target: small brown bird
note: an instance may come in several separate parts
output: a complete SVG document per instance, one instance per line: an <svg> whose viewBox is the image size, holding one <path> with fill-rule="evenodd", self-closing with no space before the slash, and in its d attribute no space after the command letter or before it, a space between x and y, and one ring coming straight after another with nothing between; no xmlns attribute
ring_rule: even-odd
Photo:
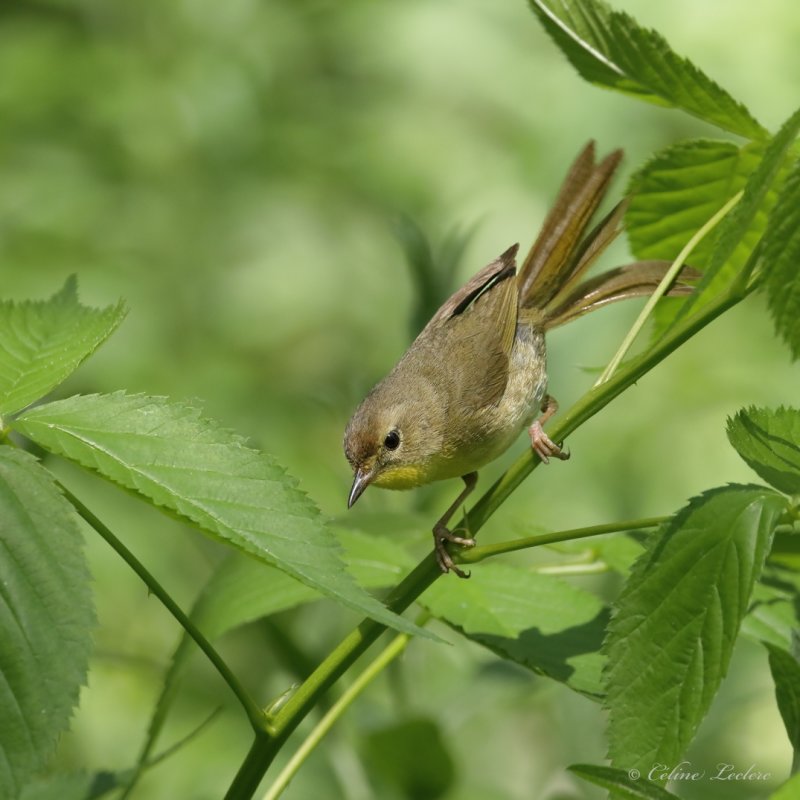
<svg viewBox="0 0 800 800"><path fill-rule="evenodd" d="M503 453L527 427L533 449L545 464L552 457L563 459L570 457L541 428L558 407L547 391L545 332L613 301L650 294L662 279L670 263L650 261L632 263L581 282L588 268L621 231L626 201L621 202L586 235L586 231L609 186L623 153L618 149L596 164L593 141L577 157L537 238L518 273L515 262L518 245L512 246L447 300L428 323L391 372L374 387L350 419L344 438L345 454L355 474L347 505L351 507L369 485L395 489L407 489L442 479L461 477L466 486L433 528L436 558L442 570L468 576L452 562L447 542L470 548L475 540L452 533L446 525L477 482L477 470ZM675 282L669 294L688 294L692 287ZM683 279L693 271L683 270Z"/></svg>

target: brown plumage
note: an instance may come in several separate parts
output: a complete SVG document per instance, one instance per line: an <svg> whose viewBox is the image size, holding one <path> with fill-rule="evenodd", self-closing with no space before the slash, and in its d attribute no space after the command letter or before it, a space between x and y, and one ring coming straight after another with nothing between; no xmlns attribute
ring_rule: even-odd
<svg viewBox="0 0 800 800"><path fill-rule="evenodd" d="M545 332L615 300L651 294L663 277L669 262L636 262L584 280L585 272L621 231L626 202L622 201L586 233L623 155L618 149L596 164L593 141L576 158L532 248L517 273L515 258L519 245L514 245L478 273L441 306L387 377L377 384L354 413L345 431L344 448L355 475L348 502L351 507L368 485L404 489L447 478L462 477L466 487L434 527L435 553L441 568L464 576L447 551L447 541L470 547L474 540L457 536L447 529L447 522L475 485L478 469L504 452L527 426L533 447L542 460L569 457L542 431L542 424L558 407L547 393ZM669 294L686 294L692 290L685 282L677 282ZM681 278L694 277L686 268Z"/></svg>

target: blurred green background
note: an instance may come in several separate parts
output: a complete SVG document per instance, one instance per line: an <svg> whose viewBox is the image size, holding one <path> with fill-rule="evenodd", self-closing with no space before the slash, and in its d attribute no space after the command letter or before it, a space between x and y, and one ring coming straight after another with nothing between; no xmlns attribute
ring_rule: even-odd
<svg viewBox="0 0 800 800"><path fill-rule="evenodd" d="M63 387L59 394L125 389L202 400L206 411L279 458L329 516L343 516L350 475L341 450L341 432L354 406L410 342L415 287L392 228L400 214L410 215L440 244L453 229L472 232L457 279L465 279L515 241L527 248L569 163L588 138L597 139L601 153L622 145L628 155L614 193L620 194L631 171L656 150L683 138L719 134L685 115L646 105L582 84L539 27L523 0L401 3L231 0L224 2L7 1L0 8L0 273L6 298L47 297L76 271L84 302L103 306L125 297L131 313L119 332ZM537 471L481 534L489 538L672 512L703 488L755 478L724 439L725 418L744 404L797 403L798 381L785 349L774 340L763 302L754 297L698 337L569 440L573 460ZM287 798L405 797L381 770L381 732L409 719L433 720L453 763L447 798L493 800L581 798L599 795L563 771L569 763L599 761L604 757L603 714L595 704L498 660L475 645L416 642L400 664L369 690L290 787ZM176 624L103 543L88 535L99 617L93 668L70 734L63 738L56 763L62 768L123 769L133 763L178 632ZM794 0L653 3L631 0L614 4L658 30L773 129L795 108L800 77L800 20ZM769 786L706 783L678 787L687 798L756 798L788 774L790 755L770 687L765 655L756 645L740 644L726 683L689 756L704 769L723 761L775 775ZM220 798L250 742L247 723L214 673L197 658L161 744L177 740L219 704L225 711L191 746L149 773L136 796L143 798ZM219 558L221 549L109 487L53 461L66 483L88 501L188 608ZM232 634L220 646L265 704L321 658L356 619L327 601ZM594 380L585 370L608 360L639 308L633 303L588 317L550 336L550 389L565 408ZM446 484L410 493L368 492L344 523L392 533L421 555L430 547L425 529L457 488ZM481 476L485 487L526 444L522 442ZM628 258L621 242L603 264ZM580 585L614 588L584 577Z"/></svg>

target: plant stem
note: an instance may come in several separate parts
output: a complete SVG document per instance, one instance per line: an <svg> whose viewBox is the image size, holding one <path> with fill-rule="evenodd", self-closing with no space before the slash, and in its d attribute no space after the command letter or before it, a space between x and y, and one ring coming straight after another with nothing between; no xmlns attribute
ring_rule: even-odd
<svg viewBox="0 0 800 800"><path fill-rule="evenodd" d="M273 718L273 738L257 737L226 795L226 800L250 800L262 777L287 738L316 703L319 697L354 663L386 628L371 619L364 619L324 660ZM557 442L573 432L700 330L749 294L749 289L723 295L702 308L696 315L677 323L649 350L625 363L609 380L586 393L559 421L550 434ZM541 463L531 450L527 450L476 503L459 524L475 535L523 480ZM432 552L389 594L385 604L392 610L400 614L429 586L442 575Z"/></svg>
<svg viewBox="0 0 800 800"><path fill-rule="evenodd" d="M304 682L272 718L272 739L258 736L225 796L225 800L250 800L268 767L288 737L310 710L314 708L318 699L376 640L387 628L382 624L367 618L345 637ZM385 600L387 607L397 613L401 613L429 586L442 574L432 552L391 591Z"/></svg>
<svg viewBox="0 0 800 800"><path fill-rule="evenodd" d="M293 755L264 796L262 800L277 800L307 758L346 710L383 669L403 652L411 638L408 634L398 634L391 641L354 681L317 724ZM416 625L423 626L430 618L429 612L423 612L416 621Z"/></svg>
<svg viewBox="0 0 800 800"><path fill-rule="evenodd" d="M681 251L655 290L648 299L644 307L623 341L620 347L598 380L596 385L606 382L616 370L629 350L654 308L658 300L663 296L694 249L702 240L731 210L740 200L744 193L741 189L693 235Z"/></svg>
<svg viewBox="0 0 800 800"><path fill-rule="evenodd" d="M119 539L113 533L110 529L71 492L59 483L60 489L79 514L122 558L142 580L148 588L161 602L205 654L236 696L246 712L251 723L256 730L265 730L266 718L264 714L216 650L157 580Z"/></svg>
<svg viewBox="0 0 800 800"><path fill-rule="evenodd" d="M521 538L514 540L476 547L468 550L460 550L457 560L464 563L477 563L489 557L559 542L575 540L616 532L654 527L659 525L671 517L664 516L647 518L619 523L611 523Z"/></svg>
<svg viewBox="0 0 800 800"><path fill-rule="evenodd" d="M539 575L566 576L578 576L600 574L608 572L612 569L608 564L601 560L587 563L583 563L554 565L548 565L535 568L535 573Z"/></svg>

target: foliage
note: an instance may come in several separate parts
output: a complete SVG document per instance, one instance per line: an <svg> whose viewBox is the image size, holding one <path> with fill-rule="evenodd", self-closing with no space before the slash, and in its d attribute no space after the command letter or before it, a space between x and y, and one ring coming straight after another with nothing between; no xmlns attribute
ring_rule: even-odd
<svg viewBox="0 0 800 800"><path fill-rule="evenodd" d="M794 774L800 765L797 754L800 749L800 696L798 692L800 688L800 664L795 653L791 653L770 643L765 643L769 654L769 663L776 689L777 702L794 752L792 770Z"/></svg>
<svg viewBox="0 0 800 800"><path fill-rule="evenodd" d="M761 572L777 524L787 505L783 497L766 489L752 486L726 486L696 498L650 538L646 551L635 564L617 603L606 641L610 755L614 765L648 771L655 763L675 764L692 739L726 673L741 622L747 612L754 586Z"/></svg>
<svg viewBox="0 0 800 800"><path fill-rule="evenodd" d="M800 297L796 281L798 256L800 256L800 238L797 211L800 198L800 164L795 162L791 174L784 183L776 212L770 216L769 225L764 235L764 261L771 265L766 277L768 297L776 328L790 348L795 359L800 355L798 344L800 340Z"/></svg>
<svg viewBox="0 0 800 800"><path fill-rule="evenodd" d="M358 610L408 632L420 631L391 614L359 588L341 562L336 541L325 527L316 508L273 460L245 446L240 438L200 418L197 409L150 397L118 394L84 396L39 406L16 417L13 427L41 446L94 470L161 507L187 518L201 529L286 572L306 584Z"/></svg>
<svg viewBox="0 0 800 800"><path fill-rule="evenodd" d="M41 770L53 752L60 732L67 726L80 689L86 678L94 615L82 541L75 514L59 492L51 476L30 455L6 447L0 448L0 532L4 557L0 565L3 605L3 623L0 629L0 673L3 682L1 743L4 755L0 769L0 792L7 797L17 796L31 775Z"/></svg>
<svg viewBox="0 0 800 800"><path fill-rule="evenodd" d="M658 104L682 109L721 128L749 138L758 138L766 132L742 103L738 102L688 60L677 55L659 33L640 27L629 15L613 10L601 0L587 0L572 4L559 0L531 0L531 6L545 28L582 77L595 84L630 94L637 98Z"/></svg>
<svg viewBox="0 0 800 800"><path fill-rule="evenodd" d="M465 635L503 657L556 680L562 681L575 690L596 698L602 695L600 645L607 620L607 611L597 596L553 576L503 565L487 564L481 571L481 581L462 581L453 586L443 581L436 582L419 600L435 616L442 619Z"/></svg>
<svg viewBox="0 0 800 800"><path fill-rule="evenodd" d="M355 671L357 661L387 628L393 629L392 658L408 646L440 648L440 637L467 640L527 682L561 686L608 709L609 766L576 763L571 772L624 798L661 798L678 796L644 778L655 764L674 764L685 756L722 685L741 634L765 643L777 703L798 766L800 742L800 669L797 662L800 459L800 408L749 406L728 419L729 443L768 486L733 484L710 487L656 526L652 519L502 539L456 556L476 566L470 581L442 580L431 554L415 566L413 537L385 537L330 522L280 463L187 404L130 390L49 398L123 322L122 303L98 310L79 303L74 278L49 300L0 303L0 600L0 675L5 688L0 694L0 794L11 798L98 797L117 788L134 795L170 714L196 642L232 691L252 728L253 746L243 753L227 798L253 798L264 775L308 713L327 704L325 693ZM664 37L596 0L531 0L536 17L582 78L596 85L686 113L744 139L742 143L705 138L669 143L635 171L626 219L630 247L638 258L674 259L695 232L732 199L734 208L688 258L704 275L692 296L660 305L652 341L563 413L551 434L559 440L580 427L715 319L762 290L777 332L795 358L800 352L800 289L798 219L800 110L771 136L743 104L670 47ZM87 679L95 612L79 519L109 543L173 615L182 628L136 764L120 772L59 772L43 777ZM207 535L217 560L189 615L95 513L101 501L85 504L64 486L57 456L122 488L137 500ZM368 781L383 797L440 797L452 789L458 769L436 707L370 729L359 748ZM423 322L455 274L468 237L456 229L437 252L410 218L396 224L416 286L414 317ZM275 669L282 691L265 708L246 675L215 648L223 635L253 623L269 633L300 682ZM322 598L365 617L317 664L310 664L281 629L282 613L317 615ZM539 463L527 450L465 515L464 526L475 535ZM613 569L624 585L579 586L567 576ZM483 560L546 547L557 560L553 566L518 556L503 564ZM278 782L283 787L308 756L308 747ZM402 614L416 602L423 610L415 623ZM443 623L441 637L424 626L431 617ZM404 533L427 525L397 519ZM789 797L797 775L774 795Z"/></svg>
<svg viewBox="0 0 800 800"><path fill-rule="evenodd" d="M608 767L592 765L571 765L570 770L579 776L590 782L602 787L613 791L616 796L630 800L667 800L676 796L658 786L628 771Z"/></svg>

